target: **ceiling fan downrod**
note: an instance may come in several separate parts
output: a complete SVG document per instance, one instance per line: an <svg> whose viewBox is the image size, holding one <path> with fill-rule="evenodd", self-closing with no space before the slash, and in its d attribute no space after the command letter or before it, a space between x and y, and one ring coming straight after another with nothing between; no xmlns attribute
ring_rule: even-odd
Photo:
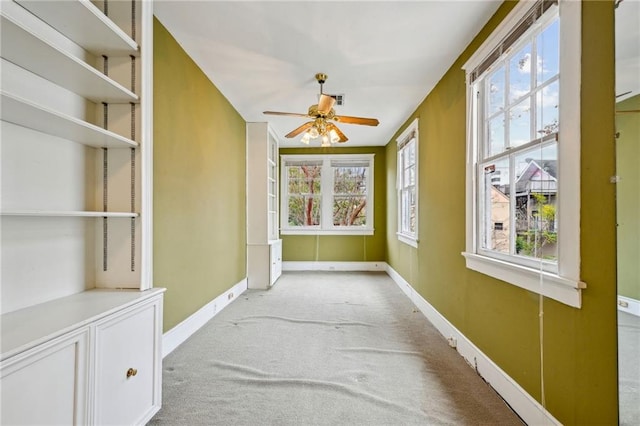
<svg viewBox="0 0 640 426"><path fill-rule="evenodd" d="M322 96L323 92L323 85L327 79L328 77L326 74L322 73L317 73L315 76L316 79L320 85L320 93Z"/></svg>

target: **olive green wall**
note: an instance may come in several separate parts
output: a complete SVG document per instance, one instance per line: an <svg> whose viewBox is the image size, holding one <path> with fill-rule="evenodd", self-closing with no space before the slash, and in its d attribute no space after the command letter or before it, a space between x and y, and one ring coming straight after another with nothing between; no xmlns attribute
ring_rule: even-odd
<svg viewBox="0 0 640 426"><path fill-rule="evenodd" d="M620 133L616 143L617 151L617 174L621 179L617 185L617 207L618 229L617 237L618 269L618 294L640 301L640 159L640 113L616 114L616 130ZM640 94L615 105L618 111L632 110L640 110Z"/></svg>
<svg viewBox="0 0 640 426"><path fill-rule="evenodd" d="M308 154L374 154L374 235L341 236L329 235L320 236L306 235L282 235L283 245L283 261L385 261L386 225L386 202L385 147L345 147L343 148L280 148L280 155Z"/></svg>
<svg viewBox="0 0 640 426"><path fill-rule="evenodd" d="M462 253L465 249L465 75L461 67L513 7L516 2L505 2L387 146L387 262L407 280L432 305L535 399L542 402L541 379L541 352L539 318L539 296L466 268ZM615 186L608 181L615 173L614 118L614 17L612 1L583 1L583 35L581 121L581 265L581 278L589 287L583 291L583 307L576 309L546 298L543 302L544 391L546 407L561 423L568 424L617 424L616 305L616 273ZM395 139L415 117L419 117L419 248L415 249L397 241L397 199L395 188L396 148Z"/></svg>
<svg viewBox="0 0 640 426"><path fill-rule="evenodd" d="M167 288L164 305L164 329L169 330L210 301L246 277L245 172L245 122L233 107L213 85L161 24L154 19L154 282L155 286Z"/></svg>

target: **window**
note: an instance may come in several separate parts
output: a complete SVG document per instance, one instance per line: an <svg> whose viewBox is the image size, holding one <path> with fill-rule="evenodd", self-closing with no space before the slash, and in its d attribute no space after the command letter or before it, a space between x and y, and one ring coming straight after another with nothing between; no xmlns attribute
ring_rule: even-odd
<svg viewBox="0 0 640 426"><path fill-rule="evenodd" d="M418 229L418 127L418 119L415 119L400 136L397 140L398 151L397 156L398 161L397 170L398 206L398 239L403 242L412 246L417 247Z"/></svg>
<svg viewBox="0 0 640 426"><path fill-rule="evenodd" d="M373 234L373 154L365 155L282 155L282 221L282 234Z"/></svg>
<svg viewBox="0 0 640 426"><path fill-rule="evenodd" d="M467 267L574 306L580 306L580 289L585 285L579 281L579 225L575 219L579 214L579 163L580 17L580 2L539 0L535 2L520 2L511 13L466 64L468 93L467 230L466 258Z"/></svg>

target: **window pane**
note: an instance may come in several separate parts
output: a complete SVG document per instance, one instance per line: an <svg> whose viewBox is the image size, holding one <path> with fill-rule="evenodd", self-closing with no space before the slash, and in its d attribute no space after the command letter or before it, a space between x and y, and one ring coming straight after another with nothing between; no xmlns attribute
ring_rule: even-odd
<svg viewBox="0 0 640 426"><path fill-rule="evenodd" d="M516 147L532 141L531 132L531 98L527 98L518 104L512 107L509 113L510 118L509 127L509 147Z"/></svg>
<svg viewBox="0 0 640 426"><path fill-rule="evenodd" d="M288 194L319 194L320 192L321 167L316 165L311 166L287 166L288 182Z"/></svg>
<svg viewBox="0 0 640 426"><path fill-rule="evenodd" d="M487 156L497 155L505 150L505 124L504 115L500 114L489 121L488 130L488 139L489 139Z"/></svg>
<svg viewBox="0 0 640 426"><path fill-rule="evenodd" d="M516 253L523 256L553 260L557 260L557 224L556 220L557 200L557 143L554 142L543 147L530 150L521 153L515 157L516 179Z"/></svg>
<svg viewBox="0 0 640 426"><path fill-rule="evenodd" d="M528 94L531 90L531 43L527 43L523 48L510 59L509 76L509 104L511 104L515 101Z"/></svg>
<svg viewBox="0 0 640 426"><path fill-rule="evenodd" d="M403 208L403 216L401 222L401 232L407 234L415 234L416 230L416 198L415 187L410 187L402 191L401 196L401 201Z"/></svg>
<svg viewBox="0 0 640 426"><path fill-rule="evenodd" d="M509 158L504 158L482 166L483 174L483 184L480 189L481 207L480 221L479 225L482 235L482 248L492 250L508 254L510 253L510 218L511 212L509 190ZM502 224L496 228L495 223Z"/></svg>
<svg viewBox="0 0 640 426"><path fill-rule="evenodd" d="M368 168L364 167L334 167L334 194L366 194L366 181Z"/></svg>
<svg viewBox="0 0 640 426"><path fill-rule="evenodd" d="M492 115L497 112L504 110L505 92L505 67L501 66L488 77L487 86L488 110L487 115Z"/></svg>
<svg viewBox="0 0 640 426"><path fill-rule="evenodd" d="M537 53L538 57L537 72L537 81L539 86L552 77L559 73L559 22L557 19L537 37Z"/></svg>
<svg viewBox="0 0 640 426"><path fill-rule="evenodd" d="M368 167L334 167L333 226L361 226L366 225L366 205L367 181Z"/></svg>
<svg viewBox="0 0 640 426"><path fill-rule="evenodd" d="M357 196L334 196L333 213L333 222L334 226L362 226L366 225L366 196Z"/></svg>
<svg viewBox="0 0 640 426"><path fill-rule="evenodd" d="M320 224L320 196L289 196L288 203L288 210L289 216L288 220L289 226L316 226Z"/></svg>
<svg viewBox="0 0 640 426"><path fill-rule="evenodd" d="M404 174L404 178L403 187L405 187L415 185L415 166L412 166L405 169Z"/></svg>
<svg viewBox="0 0 640 426"><path fill-rule="evenodd" d="M544 136L558 131L559 123L559 82L558 80L546 86L536 94L537 116L536 131L538 136Z"/></svg>
<svg viewBox="0 0 640 426"><path fill-rule="evenodd" d="M405 166L414 165L415 163L415 139L412 139L407 145L405 150L406 154Z"/></svg>

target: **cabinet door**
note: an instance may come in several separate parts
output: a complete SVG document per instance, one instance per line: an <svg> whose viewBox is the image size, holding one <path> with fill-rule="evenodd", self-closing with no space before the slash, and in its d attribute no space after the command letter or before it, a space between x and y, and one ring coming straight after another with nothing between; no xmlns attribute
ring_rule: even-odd
<svg viewBox="0 0 640 426"><path fill-rule="evenodd" d="M67 425L87 423L86 395L88 387L88 328L47 343L3 361L0 365L0 377L1 408L0 424L7 425Z"/></svg>
<svg viewBox="0 0 640 426"><path fill-rule="evenodd" d="M270 250L271 272L271 284L272 286L280 276L282 271L282 241L278 240L270 245Z"/></svg>
<svg viewBox="0 0 640 426"><path fill-rule="evenodd" d="M102 425L129 425L145 423L160 407L160 368L161 364L159 347L160 331L160 300L134 308L107 320L96 327L96 380L95 423Z"/></svg>

